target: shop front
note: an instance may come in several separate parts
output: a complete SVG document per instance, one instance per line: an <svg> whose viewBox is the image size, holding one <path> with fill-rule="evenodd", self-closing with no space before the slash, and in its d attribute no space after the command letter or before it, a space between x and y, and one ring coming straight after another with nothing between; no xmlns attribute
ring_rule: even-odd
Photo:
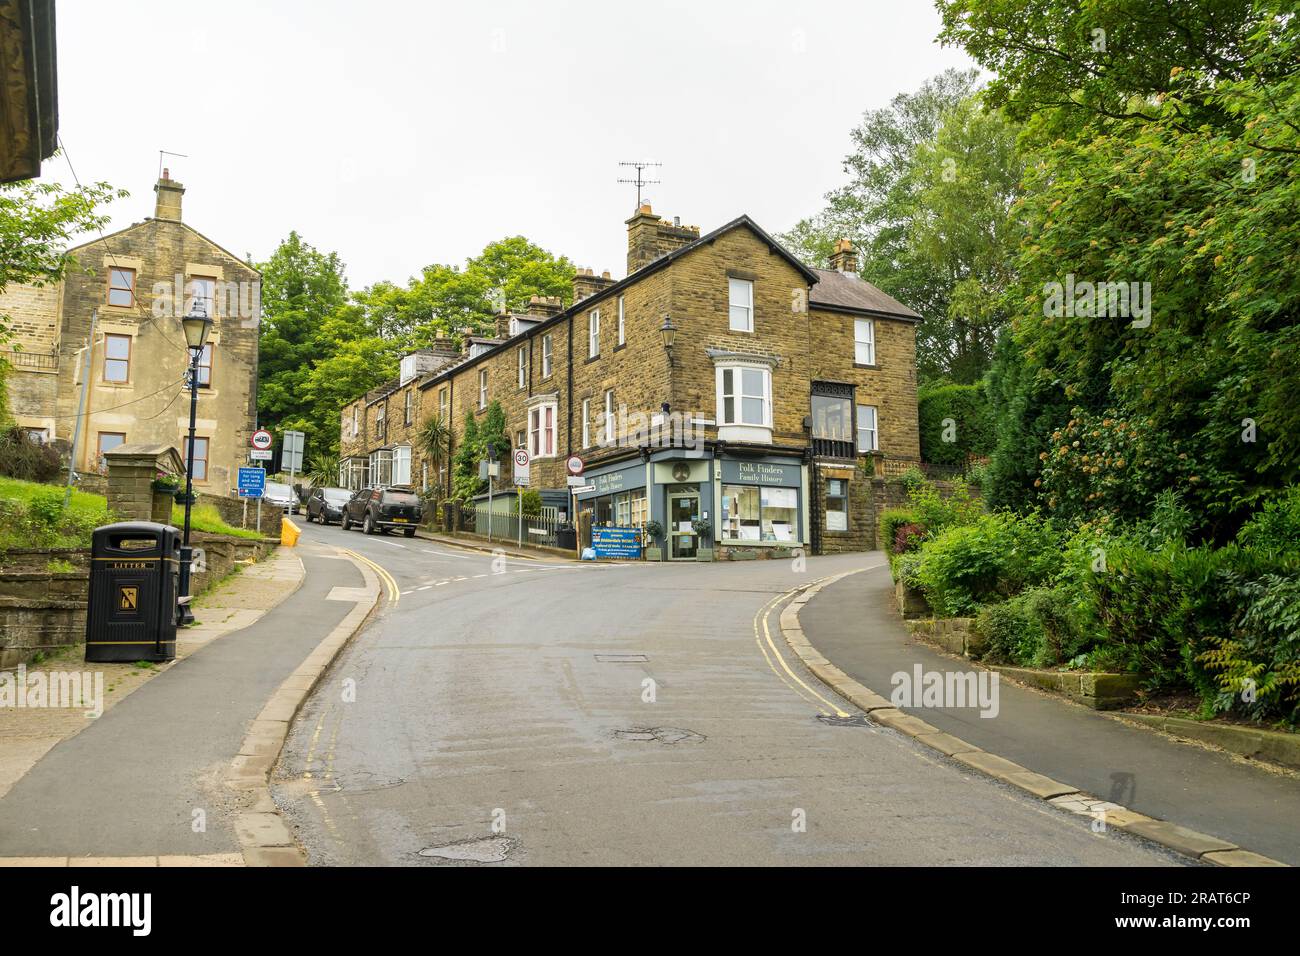
<svg viewBox="0 0 1300 956"><path fill-rule="evenodd" d="M668 449L652 452L647 458L590 468L584 476L585 486L575 494L579 511L592 511L593 527L640 529L653 520L663 531L656 540L645 543L665 560L688 561L776 556L808 544L807 470L800 455L762 455L744 458L720 450L704 456L683 454L680 450Z"/></svg>

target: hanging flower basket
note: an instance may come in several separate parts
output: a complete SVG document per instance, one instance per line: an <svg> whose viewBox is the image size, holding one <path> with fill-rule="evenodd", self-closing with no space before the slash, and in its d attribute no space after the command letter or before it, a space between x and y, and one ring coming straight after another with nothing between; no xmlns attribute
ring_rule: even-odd
<svg viewBox="0 0 1300 956"><path fill-rule="evenodd" d="M151 482L151 487L154 492L166 494L175 494L181 489L181 481L179 477L175 475L163 473L159 473L155 479Z"/></svg>

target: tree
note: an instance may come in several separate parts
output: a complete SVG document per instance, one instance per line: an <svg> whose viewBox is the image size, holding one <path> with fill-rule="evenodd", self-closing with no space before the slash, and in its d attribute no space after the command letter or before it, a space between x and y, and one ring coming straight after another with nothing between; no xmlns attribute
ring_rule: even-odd
<svg viewBox="0 0 1300 956"><path fill-rule="evenodd" d="M1155 9L1122 0L1104 0L1081 9L1066 0L1042 3L941 0L946 39L959 41L988 68L999 71L988 96L1025 124L1021 147L1027 152L1024 198L1015 211L1025 230L1006 301L1011 311L1007 388L992 390L1009 400L998 409L1000 442L992 471L1018 487L997 489L993 498L1051 505L1070 513L1108 507L1118 521L1135 520L1163 491L1179 494L1200 523L1192 532L1220 542L1230 537L1257 502L1300 478L1300 409L1293 400L1300 346L1299 225L1293 211L1300 206L1300 79L1293 65L1300 53L1300 23L1282 2L1166 3ZM1140 493L1111 496L1101 485L1119 447L1104 431L1107 419L1138 426L1139 476L1125 479ZM1060 467L1047 468L1056 434L1073 438L1054 452L1073 463L1075 441L1089 481ZM1036 465L1028 465L1025 442L1014 435L1040 440ZM1078 422L1099 424L1075 439Z"/></svg>
<svg viewBox="0 0 1300 956"><path fill-rule="evenodd" d="M428 418L419 430L418 443L435 475L440 474L450 461L450 451L452 436L450 424L439 415ZM440 482L435 487L435 497L441 497L444 489Z"/></svg>
<svg viewBox="0 0 1300 956"><path fill-rule="evenodd" d="M860 275L924 316L917 338L918 378L922 382L944 379L965 383L975 382L989 364L997 329L1006 317L997 306L1015 233L1008 214L1022 170L1014 145L1017 129L996 112L984 109L975 95L979 87L978 72L949 70L925 83L918 92L897 95L888 108L869 111L852 135L854 151L843 160L849 183L827 195L828 208L782 235L783 241L809 262L824 263L836 238L851 238L860 249Z"/></svg>
<svg viewBox="0 0 1300 956"><path fill-rule="evenodd" d="M66 248L76 235L101 228L110 220L101 210L104 204L129 194L102 182L69 190L54 184L21 181L0 185L0 294L11 284L48 285L60 281L72 259ZM8 364L0 357L0 424L10 416L5 386ZM0 313L0 348L13 337L9 317Z"/></svg>

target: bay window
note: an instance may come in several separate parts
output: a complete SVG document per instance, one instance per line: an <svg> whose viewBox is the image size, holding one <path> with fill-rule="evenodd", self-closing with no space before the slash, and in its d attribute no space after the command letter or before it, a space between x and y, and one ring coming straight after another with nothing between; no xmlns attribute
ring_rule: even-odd
<svg viewBox="0 0 1300 956"><path fill-rule="evenodd" d="M771 374L769 369L743 366L725 366L717 368L718 426L741 425L771 428L772 423L771 392Z"/></svg>
<svg viewBox="0 0 1300 956"><path fill-rule="evenodd" d="M543 404L532 407L528 414L528 450L532 458L554 457L556 442L556 404Z"/></svg>

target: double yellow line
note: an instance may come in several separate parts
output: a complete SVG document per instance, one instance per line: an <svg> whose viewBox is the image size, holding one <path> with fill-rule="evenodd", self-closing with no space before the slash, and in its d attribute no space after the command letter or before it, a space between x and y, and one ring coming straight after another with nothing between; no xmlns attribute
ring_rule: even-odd
<svg viewBox="0 0 1300 956"><path fill-rule="evenodd" d="M346 548L339 548L338 550L363 563L375 571L388 590L390 603L397 604L400 600L400 588L391 574L379 564L368 558L356 552Z"/></svg>
<svg viewBox="0 0 1300 956"><path fill-rule="evenodd" d="M852 716L808 685L791 669L773 640L768 624L768 619L774 607L794 595L801 588L795 588L778 595L762 607L756 615L753 624L755 640L769 667L791 690L810 702L824 705L823 714L833 714L838 717L847 717ZM773 658L780 664L784 674L774 665ZM761 636L759 628L761 623L762 629Z"/></svg>

